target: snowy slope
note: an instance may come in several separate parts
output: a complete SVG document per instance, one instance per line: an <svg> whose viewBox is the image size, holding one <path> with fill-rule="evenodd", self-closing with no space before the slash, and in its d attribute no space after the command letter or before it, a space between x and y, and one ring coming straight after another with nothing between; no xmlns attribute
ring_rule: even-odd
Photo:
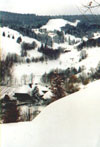
<svg viewBox="0 0 100 147"><path fill-rule="evenodd" d="M38 115L36 119L35 118L32 122L22 123L1 125L1 147L54 147L85 147L100 147L100 89L99 91L100 84L100 80L97 81L92 83L87 88L76 93L59 100L53 103L46 108Z"/></svg>
<svg viewBox="0 0 100 147"><path fill-rule="evenodd" d="M80 61L81 56L80 55L81 53L82 52L77 50L76 45L68 45L68 43L66 41L65 43L61 43L59 44L55 43L53 44L53 48L56 49L60 47L64 49L65 51L67 50L71 51L66 53L66 52L60 55L60 57L56 60L50 61L50 60L42 62L38 62L36 63L34 62L29 64L25 63L18 64L14 64L12 71L12 74L13 84L19 85L19 84L23 85L24 83L25 76L26 78L27 84L29 84L31 78L31 74L35 75L34 76L34 83L41 83L41 77L44 73L48 73L52 70L59 69L65 70L68 68L75 67L78 71L79 67L84 67L84 72L92 74L91 73L91 68L94 68L94 72L95 71L100 60L100 51L99 47L91 48L85 48L87 54L87 58L83 60ZM32 38L27 37L22 35L16 31L13 30L6 27L2 27L4 28L0 28L1 42L0 46L2 58L4 58L10 53L15 53L19 55L21 54L21 44L18 44L16 41L19 36L21 36L23 41L30 43L31 43L34 41L36 42L37 46L34 50L31 50L27 52L27 57L25 57L25 59L29 58L30 60L34 57L35 58L39 58L43 56L43 54L39 52L38 51L38 47L42 46L40 45L42 44L38 41ZM70 39L72 41L74 40L75 42L80 41L80 38L75 38L74 36L66 34L65 37L66 40ZM52 21L51 26L54 27L59 24L60 26L60 23L56 23L56 21L60 20L62 25L63 25L62 21L66 21L62 19L54 19L49 21ZM4 31L5 33L5 37L1 35ZM54 33L50 33L51 36ZM52 25L52 23L54 23L55 25ZM10 38L7 36L10 35ZM11 38L14 36L14 39ZM72 24L75 25L75 23Z"/></svg>
<svg viewBox="0 0 100 147"><path fill-rule="evenodd" d="M6 56L10 53L10 54L14 54L21 55L21 44L19 44L16 42L18 37L21 37L22 39L22 41L24 41L28 43L33 43L31 42L35 41L37 45L37 48L40 47L41 43L35 39L27 37L22 35L18 32L9 28L5 27L0 27L0 40L1 44L0 45L1 55L1 59L5 59ZM36 57L41 56L41 54L36 51L38 50L32 50L28 52L28 56L31 57L32 55ZM2 35L4 31L5 35L5 36ZM12 38L13 37L15 38Z"/></svg>
<svg viewBox="0 0 100 147"><path fill-rule="evenodd" d="M74 67L78 70L80 66L81 67L84 68L84 72L89 73L91 73L91 68L92 68L96 69L98 64L100 60L100 48L98 47L85 49L87 54L87 58L83 60L80 62L79 62L81 55L80 57L81 51L77 51L77 49L76 49L72 46L68 46L67 50L71 50L71 52L65 53L60 55L59 59L51 61L44 62L42 63L40 62L27 64L15 65L13 68L13 78L16 78L18 83L20 84L21 78L22 78L24 74L25 75L29 76L30 79L30 75L33 74L34 76L34 82L36 83L40 82L41 77L45 72L48 73L52 70L58 69L62 69L63 70L68 68L69 66L69 68Z"/></svg>
<svg viewBox="0 0 100 147"><path fill-rule="evenodd" d="M46 62L42 63L31 63L30 65L26 64L24 64L18 65L14 67L14 75L18 78L19 76L19 78L24 74L30 75L33 72L34 75L39 75L37 76L41 75L40 76L44 73L46 72L47 73L52 70L55 69L65 69L69 67L74 67L78 69L80 67L85 66L86 71L89 72L90 72L91 67L92 68L96 68L100 60L100 51L99 47L85 49L87 54L87 58L83 60L80 63L79 60L81 56L80 55L81 51L77 51L77 49L74 49L73 46L69 46L67 49L71 50L71 52L62 54L61 55L58 60L52 61L47 61L47 64ZM19 73L18 71L20 71L20 75ZM35 72L34 70L35 67ZM40 70L41 68L41 72Z"/></svg>
<svg viewBox="0 0 100 147"><path fill-rule="evenodd" d="M76 27L79 22L79 20L77 20L73 23L74 22L70 22L66 20L62 19L51 19L47 22L48 23L40 28L43 29L47 29L49 31L59 30L60 32L61 28L61 27L65 26L67 24L71 25Z"/></svg>
<svg viewBox="0 0 100 147"><path fill-rule="evenodd" d="M1 28L0 26L0 42L1 42L0 46L1 52L1 59L5 59L5 58L9 52L10 53L12 54L15 53L19 55L20 55L20 51L21 49L19 44L17 43L16 42L17 37L20 35L18 32L13 30L6 27ZM5 34L5 38L3 35L2 37L3 31ZM14 39L11 38L14 36ZM9 38L8 36L9 34Z"/></svg>

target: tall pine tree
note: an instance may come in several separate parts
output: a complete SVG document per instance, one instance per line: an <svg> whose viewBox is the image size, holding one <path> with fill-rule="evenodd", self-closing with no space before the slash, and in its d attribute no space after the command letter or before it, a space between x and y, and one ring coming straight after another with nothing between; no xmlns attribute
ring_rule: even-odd
<svg viewBox="0 0 100 147"><path fill-rule="evenodd" d="M51 90L53 95L52 98L53 101L57 100L65 96L66 96L66 92L64 86L64 82L61 76L56 72L54 72L54 74L51 80Z"/></svg>
<svg viewBox="0 0 100 147"><path fill-rule="evenodd" d="M3 109L4 107L4 112L2 117L3 121L3 123L7 123L18 122L19 118L19 109L18 109L16 100L10 100L9 96L7 94L4 98L4 105Z"/></svg>

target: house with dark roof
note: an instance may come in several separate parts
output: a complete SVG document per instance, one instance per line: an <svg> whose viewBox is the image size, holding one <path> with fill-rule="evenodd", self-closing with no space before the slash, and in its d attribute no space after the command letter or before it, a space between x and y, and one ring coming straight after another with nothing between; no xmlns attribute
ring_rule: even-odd
<svg viewBox="0 0 100 147"><path fill-rule="evenodd" d="M31 96L27 93L16 93L15 92L14 97L16 97L17 100L22 102L25 101L23 102L27 101L31 101L32 100Z"/></svg>

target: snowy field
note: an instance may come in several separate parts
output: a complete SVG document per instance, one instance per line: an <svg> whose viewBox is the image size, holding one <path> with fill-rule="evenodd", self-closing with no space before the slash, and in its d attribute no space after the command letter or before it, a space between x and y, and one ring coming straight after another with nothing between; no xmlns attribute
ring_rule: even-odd
<svg viewBox="0 0 100 147"><path fill-rule="evenodd" d="M52 31L57 30L61 31L61 27L62 27L68 24L72 26L75 26L76 28L77 24L81 21L77 20L74 22L73 23L63 19L52 19L50 20L49 20L47 24L41 27L41 29L47 29L48 31Z"/></svg>

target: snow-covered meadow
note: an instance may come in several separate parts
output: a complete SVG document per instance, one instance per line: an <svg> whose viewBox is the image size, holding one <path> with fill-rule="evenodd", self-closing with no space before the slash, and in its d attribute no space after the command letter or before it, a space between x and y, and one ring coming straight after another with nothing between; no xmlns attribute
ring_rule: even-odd
<svg viewBox="0 0 100 147"><path fill-rule="evenodd" d="M81 21L77 20L74 22L70 22L66 20L62 19L53 19L49 20L47 24L41 27L41 29L47 29L48 31L52 31L57 30L61 31L61 27L62 27L68 24L76 27L77 25L77 24Z"/></svg>

